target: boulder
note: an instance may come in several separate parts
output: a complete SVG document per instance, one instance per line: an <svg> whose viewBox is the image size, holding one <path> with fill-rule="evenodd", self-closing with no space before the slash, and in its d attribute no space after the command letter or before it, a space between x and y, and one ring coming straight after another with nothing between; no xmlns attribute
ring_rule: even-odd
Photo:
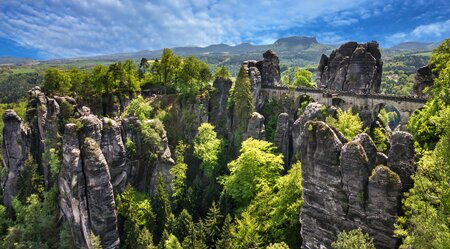
<svg viewBox="0 0 450 249"><path fill-rule="evenodd" d="M427 98L429 93L425 93L424 90L433 86L434 79L438 77L438 74L435 72L433 72L433 66L431 65L426 65L426 66L419 68L416 73L414 80L413 91L412 95L418 97L423 98Z"/></svg>
<svg viewBox="0 0 450 249"><path fill-rule="evenodd" d="M399 175L403 186L403 191L409 190L413 185L413 181L410 176L416 171L415 157L414 144L412 135L406 132L399 131L401 132L394 132L390 138L390 147L387 162L387 166L393 171Z"/></svg>
<svg viewBox="0 0 450 249"><path fill-rule="evenodd" d="M253 112L248 123L247 131L244 135L243 138L244 140L251 137L255 139L261 140L265 140L265 127L264 123L265 117L260 114L256 112Z"/></svg>

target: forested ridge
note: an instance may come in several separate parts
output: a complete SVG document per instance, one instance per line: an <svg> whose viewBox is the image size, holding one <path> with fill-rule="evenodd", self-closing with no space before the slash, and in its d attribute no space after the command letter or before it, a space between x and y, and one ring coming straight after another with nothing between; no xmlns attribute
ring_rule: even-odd
<svg viewBox="0 0 450 249"><path fill-rule="evenodd" d="M0 248L119 248L119 244L109 243L115 232L121 248L300 248L302 244L300 216L302 204L302 155L294 148L292 138L283 139L283 134L293 131L297 119L305 119L303 133L316 132L322 121L343 141L353 142L362 132L374 143L375 156L389 153L397 115L388 109L382 110L368 127L355 108L344 110L337 107L314 106L313 99L301 99L298 104L288 96L281 100L268 99L260 113L256 113L259 104L252 96L255 76L248 67L241 66L235 78L225 66L211 68L207 63L193 56L179 57L171 49L164 49L161 58L123 61L81 69L52 67L37 75L23 74L1 78L0 89L15 89L1 96L3 122L11 127L3 132L2 206L0 204ZM416 168L412 176L413 186L404 194L394 228L399 248L448 248L450 244L450 195L449 191L450 143L450 40L446 40L434 50L429 61L414 57L407 64L427 63L436 75L433 86L425 89L428 99L424 107L413 114L408 122L408 131L413 135ZM102 223L87 213L90 220L77 223L67 218L63 205L79 190L87 192L87 205L81 201L75 205L86 205L88 212L101 213L89 198L89 190L80 188L76 191L62 192L64 180L75 176L66 166L81 167L83 178L76 186L107 186L99 196L113 195L106 202L116 220L114 232L103 233L107 228L97 225ZM390 64L387 75L397 75L383 80L381 93L410 95L413 89L412 69ZM331 248L375 248L373 239L363 229L348 229L336 235ZM292 88L297 86L316 87L313 72L304 68L292 67L277 73L283 85ZM10 134L18 135L19 159L10 155L12 145L5 142ZM15 185L8 185L8 169L17 164ZM364 206L368 196L363 192L354 198ZM372 178L375 170L392 172L378 165L367 177ZM281 114L289 112L290 116L284 122ZM110 216L98 218L110 223ZM90 231L82 230L87 222ZM88 158L89 153L100 156Z"/></svg>

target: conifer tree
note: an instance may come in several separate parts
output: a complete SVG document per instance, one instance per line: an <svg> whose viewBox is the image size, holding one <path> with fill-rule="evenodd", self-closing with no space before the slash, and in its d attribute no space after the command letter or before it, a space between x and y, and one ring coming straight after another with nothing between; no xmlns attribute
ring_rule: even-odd
<svg viewBox="0 0 450 249"><path fill-rule="evenodd" d="M213 247L216 243L220 235L221 229L222 216L220 213L220 211L215 202L213 202L207 214L206 218L204 222L205 234L206 238L206 242L208 246Z"/></svg>
<svg viewBox="0 0 450 249"><path fill-rule="evenodd" d="M233 97L234 105L233 126L235 130L235 134L241 134L246 131L248 122L253 111L253 103L251 93L251 89L250 80L244 67L242 65L241 67L235 83L234 90L234 95ZM240 143L240 138L238 138L238 142Z"/></svg>
<svg viewBox="0 0 450 249"><path fill-rule="evenodd" d="M164 229L166 228L171 215L170 202L167 194L163 177L160 174L158 182L156 193L153 203L156 217L155 222L155 226L154 235L155 243L159 243L163 234Z"/></svg>
<svg viewBox="0 0 450 249"><path fill-rule="evenodd" d="M216 247L216 249L226 249L231 248L233 239L232 234L232 219L230 215L228 214L226 215L221 231L220 238L217 242Z"/></svg>

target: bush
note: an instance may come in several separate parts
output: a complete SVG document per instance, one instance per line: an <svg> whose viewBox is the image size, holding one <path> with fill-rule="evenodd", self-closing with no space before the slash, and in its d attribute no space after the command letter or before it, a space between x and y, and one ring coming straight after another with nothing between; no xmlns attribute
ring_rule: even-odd
<svg viewBox="0 0 450 249"><path fill-rule="evenodd" d="M359 227L358 229L352 230L348 232L346 231L340 232L336 241L332 243L332 248L337 249L375 249L375 247L373 243L373 239L370 238L368 234L362 232L362 231Z"/></svg>
<svg viewBox="0 0 450 249"><path fill-rule="evenodd" d="M352 113L352 109L348 109L347 111L343 111L339 108L337 111L337 119L334 118L330 116L327 117L326 120L327 123L335 128L339 131L344 135L346 139L350 140L357 135L363 132L363 124L360 118L359 118L358 114L354 114Z"/></svg>

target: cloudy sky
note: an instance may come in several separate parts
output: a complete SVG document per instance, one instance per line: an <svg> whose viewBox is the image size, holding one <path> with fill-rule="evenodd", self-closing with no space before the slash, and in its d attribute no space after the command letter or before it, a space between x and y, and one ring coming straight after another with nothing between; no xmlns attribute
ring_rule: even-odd
<svg viewBox="0 0 450 249"><path fill-rule="evenodd" d="M339 43L350 40L363 41L378 40L384 48L405 41L415 41L430 42L439 41L450 37L450 1L446 0L375 0L260 0L256 1L232 0L84 0L67 1L49 0L44 1L28 0L0 0L0 56L15 56L42 59L84 56L169 47L194 45L199 46L221 43L233 45L245 42L256 44L266 44L274 42L277 38L295 35L316 36L321 43Z"/></svg>

